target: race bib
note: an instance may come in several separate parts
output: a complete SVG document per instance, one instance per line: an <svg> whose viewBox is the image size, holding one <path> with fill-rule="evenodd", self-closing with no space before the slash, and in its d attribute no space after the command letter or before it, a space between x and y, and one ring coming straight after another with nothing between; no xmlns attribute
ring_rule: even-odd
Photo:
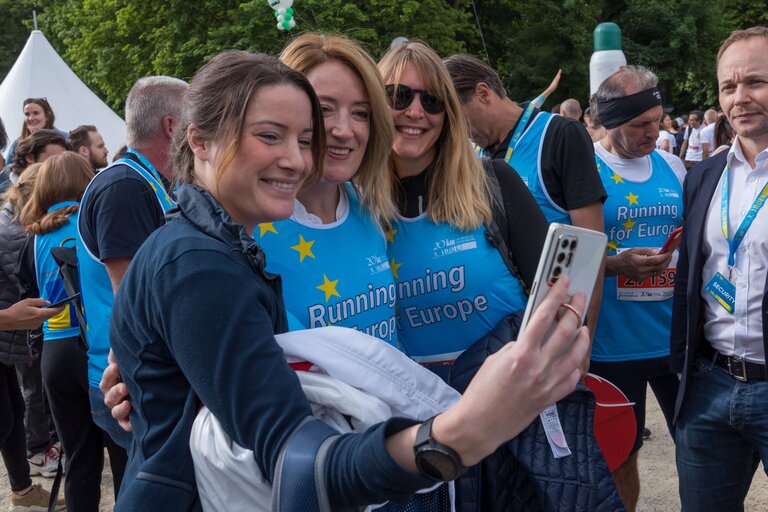
<svg viewBox="0 0 768 512"><path fill-rule="evenodd" d="M617 275L617 300L622 301L661 301L669 299L673 296L678 256L678 252L674 251L668 268L658 276L653 276L642 281L637 281L621 275ZM616 254L629 249L624 249L618 248Z"/></svg>

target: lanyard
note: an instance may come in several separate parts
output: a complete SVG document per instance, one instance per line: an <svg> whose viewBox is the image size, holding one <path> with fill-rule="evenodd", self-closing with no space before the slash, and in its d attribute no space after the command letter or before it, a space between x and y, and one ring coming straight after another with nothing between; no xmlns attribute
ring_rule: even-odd
<svg viewBox="0 0 768 512"><path fill-rule="evenodd" d="M721 195L721 228L729 247L728 265L732 268L735 262L735 254L738 247L748 231L760 210L768 198L768 182L763 188L747 213L741 224L734 235L732 240L728 240L728 205L729 199L728 194L729 190L728 179L728 167L726 166L723 176L723 183Z"/></svg>
<svg viewBox="0 0 768 512"><path fill-rule="evenodd" d="M505 157L505 161L509 163L515 148L518 142L525 130L535 107L534 106L533 102L530 102L521 117L510 141L507 150Z"/></svg>
<svg viewBox="0 0 768 512"><path fill-rule="evenodd" d="M131 148L127 148L125 152L132 154L137 158L144 168L148 170L163 189L163 191L167 193L165 190L164 182L159 173L156 169L149 161L149 160L137 151Z"/></svg>
<svg viewBox="0 0 768 512"><path fill-rule="evenodd" d="M521 117L511 139L510 140L505 157L505 160L508 164L510 160L517 143L523 134L535 107L534 102L530 102ZM473 143L473 147L475 154L479 157L485 157L485 150L480 146Z"/></svg>

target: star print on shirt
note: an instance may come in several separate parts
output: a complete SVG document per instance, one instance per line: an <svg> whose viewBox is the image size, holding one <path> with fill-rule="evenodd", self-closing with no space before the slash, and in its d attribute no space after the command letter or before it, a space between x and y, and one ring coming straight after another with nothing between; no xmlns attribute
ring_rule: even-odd
<svg viewBox="0 0 768 512"><path fill-rule="evenodd" d="M394 243L394 235L399 231L396 229L392 228L387 231L386 235L386 239L388 243Z"/></svg>
<svg viewBox="0 0 768 512"><path fill-rule="evenodd" d="M629 205L636 204L638 204L639 195L634 195L631 191L628 196L623 196L629 201Z"/></svg>
<svg viewBox="0 0 768 512"><path fill-rule="evenodd" d="M326 302L328 302L331 296L335 296L340 297L340 294L337 292L336 287L339 281L338 279L334 280L329 280L326 274L323 275L324 280L323 284L315 287L324 292Z"/></svg>
<svg viewBox="0 0 768 512"><path fill-rule="evenodd" d="M636 222L631 219L629 219L624 223L622 225L625 229L630 230L633 228L636 223Z"/></svg>
<svg viewBox="0 0 768 512"><path fill-rule="evenodd" d="M395 263L394 257L390 262L390 268L395 279L399 279L398 272L399 269L402 265L402 263Z"/></svg>
<svg viewBox="0 0 768 512"><path fill-rule="evenodd" d="M260 237L263 237L267 232L271 232L277 235L277 231L273 224L274 223L260 223L258 225L260 232Z"/></svg>
<svg viewBox="0 0 768 512"><path fill-rule="evenodd" d="M309 256L310 258L315 259L315 257L311 250L313 245L315 242L314 240L306 241L300 233L299 238L299 244L290 247L299 253L300 259L300 263L302 263L305 257Z"/></svg>
<svg viewBox="0 0 768 512"><path fill-rule="evenodd" d="M614 172L612 176L611 175L611 179L615 181L616 184L623 183L624 183L624 181L622 177Z"/></svg>

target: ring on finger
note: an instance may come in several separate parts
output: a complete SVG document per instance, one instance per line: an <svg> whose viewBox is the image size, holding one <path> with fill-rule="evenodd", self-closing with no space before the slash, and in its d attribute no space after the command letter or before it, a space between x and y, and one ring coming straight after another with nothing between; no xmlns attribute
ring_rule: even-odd
<svg viewBox="0 0 768 512"><path fill-rule="evenodd" d="M569 311L570 311L574 314L576 318L577 324L576 330L580 329L583 325L582 320L582 316L580 312L574 307L571 304L563 303L560 306L560 308L565 308Z"/></svg>

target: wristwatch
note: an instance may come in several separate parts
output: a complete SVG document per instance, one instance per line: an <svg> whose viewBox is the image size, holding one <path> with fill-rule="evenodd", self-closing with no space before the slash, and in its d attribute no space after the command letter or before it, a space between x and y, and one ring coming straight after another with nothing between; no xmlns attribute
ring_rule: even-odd
<svg viewBox="0 0 768 512"><path fill-rule="evenodd" d="M468 469L462 465L460 456L451 448L438 442L432 438L432 427L434 416L419 426L413 448L417 467L422 475L436 482L448 482L456 479Z"/></svg>

